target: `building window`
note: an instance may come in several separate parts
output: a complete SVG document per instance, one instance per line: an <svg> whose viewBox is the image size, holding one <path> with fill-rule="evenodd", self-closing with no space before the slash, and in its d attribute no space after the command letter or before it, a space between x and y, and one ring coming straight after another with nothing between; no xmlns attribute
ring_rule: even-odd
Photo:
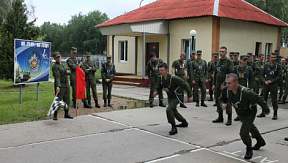
<svg viewBox="0 0 288 163"><path fill-rule="evenodd" d="M190 57L190 55L192 50L191 43L192 45L191 40L192 39L183 39L182 42L182 52L186 53L186 57L187 55L189 59ZM193 49L195 49L195 44L196 40L194 37L194 45Z"/></svg>
<svg viewBox="0 0 288 163"><path fill-rule="evenodd" d="M119 57L120 61L128 61L128 55L127 57L128 51L128 41L120 41L119 44Z"/></svg>
<svg viewBox="0 0 288 163"><path fill-rule="evenodd" d="M255 54L258 58L259 54L263 53L262 52L261 50L262 48L262 43L260 42L256 42L255 53Z"/></svg>
<svg viewBox="0 0 288 163"><path fill-rule="evenodd" d="M270 54L271 54L272 49L272 45L274 44L271 43L266 43L265 50L265 59L266 57L265 61L267 61L267 55Z"/></svg>

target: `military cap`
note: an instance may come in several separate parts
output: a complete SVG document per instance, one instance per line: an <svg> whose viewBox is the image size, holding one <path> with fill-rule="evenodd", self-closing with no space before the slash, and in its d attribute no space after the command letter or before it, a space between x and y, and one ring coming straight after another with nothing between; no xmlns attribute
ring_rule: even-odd
<svg viewBox="0 0 288 163"><path fill-rule="evenodd" d="M194 50L192 50L191 54L196 54L196 51Z"/></svg>
<svg viewBox="0 0 288 163"><path fill-rule="evenodd" d="M240 58L240 60L244 60L247 59L247 55L241 55Z"/></svg>
<svg viewBox="0 0 288 163"><path fill-rule="evenodd" d="M252 53L247 53L247 57L249 57L253 55Z"/></svg>
<svg viewBox="0 0 288 163"><path fill-rule="evenodd" d="M54 52L53 54L53 58L54 56L56 58L61 56L59 52Z"/></svg>
<svg viewBox="0 0 288 163"><path fill-rule="evenodd" d="M230 52L229 55L230 56L234 55L234 52Z"/></svg>
<svg viewBox="0 0 288 163"><path fill-rule="evenodd" d="M237 55L241 54L238 52L234 52L234 56Z"/></svg>
<svg viewBox="0 0 288 163"><path fill-rule="evenodd" d="M86 55L86 57L90 57L92 55L91 52L88 52Z"/></svg>
<svg viewBox="0 0 288 163"><path fill-rule="evenodd" d="M267 55L268 59L271 55L269 54Z"/></svg>
<svg viewBox="0 0 288 163"><path fill-rule="evenodd" d="M219 54L220 53L212 53L212 56L217 56L218 58Z"/></svg>
<svg viewBox="0 0 288 163"><path fill-rule="evenodd" d="M73 47L71 47L71 50L75 53L77 53L77 48Z"/></svg>
<svg viewBox="0 0 288 163"><path fill-rule="evenodd" d="M197 54L202 54L202 50L197 50Z"/></svg>

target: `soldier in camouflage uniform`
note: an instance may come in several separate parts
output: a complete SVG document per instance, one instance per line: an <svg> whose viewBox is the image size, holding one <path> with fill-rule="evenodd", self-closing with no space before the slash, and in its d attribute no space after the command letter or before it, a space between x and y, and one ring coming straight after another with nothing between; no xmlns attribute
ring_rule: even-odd
<svg viewBox="0 0 288 163"><path fill-rule="evenodd" d="M253 54L251 53L247 53L247 58L248 56L247 62L247 66L251 68L252 70L254 79L252 84L255 92L257 92L255 88L255 84L256 85L259 80L260 82L261 74L260 75L261 70L259 66L258 68L258 64L257 66L256 62L253 61Z"/></svg>
<svg viewBox="0 0 288 163"><path fill-rule="evenodd" d="M54 60L56 61L52 68L52 70L54 78L54 86L55 94L57 94L58 92L57 98L58 96L59 100L63 100L67 105L69 107L65 108L64 108L65 113L64 118L74 119L70 116L68 112L69 111L70 95L70 90L69 86L68 77L70 73L70 71L68 67L65 64L61 63L61 56L59 52L56 52L52 55L54 56ZM57 115L57 111L54 112L53 120L58 120Z"/></svg>
<svg viewBox="0 0 288 163"><path fill-rule="evenodd" d="M238 78L238 83L243 86L251 89L252 87L252 83L254 82L252 82L254 77L252 76L253 74L251 68L250 69L247 65L247 55L241 55L240 58L240 65L236 66L235 67L235 73L237 74ZM234 119L234 121L238 121L240 120L238 116Z"/></svg>
<svg viewBox="0 0 288 163"><path fill-rule="evenodd" d="M186 64L187 62L187 81L189 85L191 90L192 90L192 95L194 98L194 89L195 85L192 84L191 70L192 62L193 61L196 59L196 51L192 51L190 55L190 57L187 61Z"/></svg>
<svg viewBox="0 0 288 163"><path fill-rule="evenodd" d="M239 57L239 52L234 52L233 55L233 60L234 66L238 66L240 64Z"/></svg>
<svg viewBox="0 0 288 163"><path fill-rule="evenodd" d="M278 104L283 104L287 103L285 102L287 97L287 93L286 89L287 83L286 84L287 78L287 67L285 63L286 63L285 59L283 58L282 57L281 61L282 77L278 84L280 88L280 96L279 94ZM285 95L283 96L284 91L285 89ZM283 98L282 100L282 95L283 97Z"/></svg>
<svg viewBox="0 0 288 163"><path fill-rule="evenodd" d="M260 69L260 73L261 75L264 68L265 63L264 58L265 57L264 54L259 54L259 58L257 62L256 63ZM261 85L263 89L263 83L258 80L259 81L255 81L255 87L254 85L255 93L258 94L259 94L259 90ZM262 90L260 95L263 95L263 91Z"/></svg>
<svg viewBox="0 0 288 163"><path fill-rule="evenodd" d="M82 68L85 73L86 91L86 100L88 101L88 105L91 109L91 100L90 87L92 90L93 98L95 102L95 107L100 108L100 105L98 103L98 98L97 94L96 83L95 74L98 68L96 64L94 64L96 63L91 61L91 53L89 52L86 56L87 59L83 64Z"/></svg>
<svg viewBox="0 0 288 163"><path fill-rule="evenodd" d="M66 60L67 64L71 71L70 78L70 84L72 88L72 95L73 107L76 108L76 67L80 67L81 68L83 64L83 63L78 61L76 57L77 53L77 48L73 47L72 46L70 53L71 57ZM84 100L82 100L84 104L85 109L86 108L90 108L89 107L86 101Z"/></svg>
<svg viewBox="0 0 288 163"><path fill-rule="evenodd" d="M219 53L220 51L220 58L217 63L213 83L213 88L212 86L213 91L216 91L215 94L217 109L218 114L218 118L212 121L214 123L221 123L224 121L223 116L223 111L220 106L219 99L219 97L225 85L225 79L227 74L235 72L234 71L234 66L233 61L226 57L227 52L227 48L223 46L224 47L220 47ZM228 106L227 110L226 108L226 113L228 116L228 118L226 124L228 126L232 124L232 107L230 106Z"/></svg>
<svg viewBox="0 0 288 163"><path fill-rule="evenodd" d="M106 62L102 64L101 75L102 79L103 95L104 105L102 106L106 107L107 105L107 98L108 100L108 106L111 107L112 107L111 102L111 93L112 89L113 81L114 78L116 73L115 66L111 61L111 57L109 54L107 57L107 62ZM108 94L107 96L107 92L108 90Z"/></svg>
<svg viewBox="0 0 288 163"><path fill-rule="evenodd" d="M186 55L185 53L181 53L180 58L180 59L175 60L172 64L172 74L177 76L183 80L183 81L187 82L187 74L186 65L185 58L186 60ZM184 90L180 87L179 86L180 91L179 89L180 96L179 94L180 106L180 107L187 108L187 107L184 103Z"/></svg>
<svg viewBox="0 0 288 163"><path fill-rule="evenodd" d="M200 86L201 94L201 106L207 107L207 106L204 102L204 101L206 97L206 83L208 83L208 78L207 63L205 60L201 59L202 54L202 50L198 50L197 53L197 59L192 62L192 82L195 86L194 95L194 99L196 102L196 107L199 107L199 97L198 90Z"/></svg>
<svg viewBox="0 0 288 163"><path fill-rule="evenodd" d="M217 62L219 57L219 53L212 53L213 58L212 59L209 63L208 61L208 71L207 69L208 73L209 87L209 93L210 97L208 101L213 101L213 93L214 93L212 89L213 84L214 74Z"/></svg>
<svg viewBox="0 0 288 163"><path fill-rule="evenodd" d="M171 131L168 133L171 135L177 134L177 128L175 127L188 127L188 124L186 120L177 110L177 106L180 101L178 95L179 97L180 90L179 88L185 89L187 92L188 97L188 101L192 101L192 93L190 89L188 84L177 76L167 73L169 72L168 67L166 63L164 63L159 66L160 75L161 75L160 79L157 84L156 89L154 93L154 97L156 96L158 92L162 91L162 89L167 92L168 97L168 101L169 103L167 108L166 111L167 118L172 127ZM176 125L175 121L175 117L179 122L182 122L180 124Z"/></svg>
<svg viewBox="0 0 288 163"><path fill-rule="evenodd" d="M237 75L233 73L227 75L226 82L227 87L224 88L219 99L220 105L222 109L226 109L228 103L234 107L238 116L240 117L242 123L240 131L240 136L243 142L246 146L246 153L243 159L251 159L253 155L253 150L258 150L262 147L266 145L266 143L256 126L254 124L255 117L257 112L256 104L259 104L263 109L263 114L268 115L270 111L266 101L260 96L251 90L240 85L239 86L238 80L239 82ZM257 142L252 148L252 141L251 137L256 138ZM251 132L251 136L250 135Z"/></svg>
<svg viewBox="0 0 288 163"><path fill-rule="evenodd" d="M154 97L153 94L155 90L157 82L158 82L160 76L159 69L159 65L164 62L163 61L162 59L158 59L156 56L156 54L152 52L150 55L150 59L147 64L146 69L146 74L150 80L150 88L149 101L151 109L153 106ZM161 90L158 95L159 99L159 106L166 107L163 102L163 95Z"/></svg>
<svg viewBox="0 0 288 163"><path fill-rule="evenodd" d="M276 62L276 57L277 57L275 53L272 53L270 57L270 62L266 64L265 63L264 69L262 73L262 79L261 79L264 84L263 89L263 97L266 102L267 102L269 92L271 93L272 101L273 108L274 112L272 119L273 120L277 120L278 118L277 112L278 110L277 96L278 92L278 81L282 78L282 74L281 65ZM262 113L256 116L259 117L266 117L262 109Z"/></svg>

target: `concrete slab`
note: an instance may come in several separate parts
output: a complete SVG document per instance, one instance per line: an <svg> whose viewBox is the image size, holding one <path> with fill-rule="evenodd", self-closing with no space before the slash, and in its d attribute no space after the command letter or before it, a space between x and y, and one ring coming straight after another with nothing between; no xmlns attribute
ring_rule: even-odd
<svg viewBox="0 0 288 163"><path fill-rule="evenodd" d="M246 161L226 155L219 153L214 152L210 150L201 148L203 149L198 149L182 155L178 154L173 156L164 158L149 162L150 163L159 163L163 162L168 163L186 163L191 162L212 163L216 162L227 163L241 163L246 162Z"/></svg>
<svg viewBox="0 0 288 163"><path fill-rule="evenodd" d="M26 145L19 147L5 148L0 149L1 162L28 162L32 163L47 162L67 162L72 163L81 162L90 163L101 162L105 163L134 162L143 162L149 160L153 160L165 156L173 155L173 154L188 150L188 151L196 149L198 147L179 141L170 139L133 128L134 129L127 129L115 132L102 133L98 134L94 134L71 138Z"/></svg>
<svg viewBox="0 0 288 163"><path fill-rule="evenodd" d="M72 119L65 119L60 117L58 121L48 120L22 123L7 125L0 125L0 148L12 147L17 146L48 141L68 138L80 136L105 132L124 129L129 127L114 123L113 123L86 115L87 116L79 116Z"/></svg>

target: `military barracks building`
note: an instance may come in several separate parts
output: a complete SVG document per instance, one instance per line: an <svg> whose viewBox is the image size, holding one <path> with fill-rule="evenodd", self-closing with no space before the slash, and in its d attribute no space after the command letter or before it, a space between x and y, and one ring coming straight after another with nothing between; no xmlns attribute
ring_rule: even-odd
<svg viewBox="0 0 288 163"><path fill-rule="evenodd" d="M145 66L149 58L149 54L153 52L171 67L173 60L178 59L181 52L190 53L191 36L189 34L191 30L197 30L197 35L195 36L196 44L196 50L202 50L203 54L202 59L210 61L212 52L218 52L220 46L226 46L229 51L237 51L241 54L247 54L247 52L251 52L257 55L261 53L267 54L280 47L281 41L281 27L287 27L288 24L274 17L243 0L159 0L105 22L97 26L103 35L107 35L107 54L112 54L112 60L117 68L117 72L138 75L144 77L145 73Z"/></svg>

